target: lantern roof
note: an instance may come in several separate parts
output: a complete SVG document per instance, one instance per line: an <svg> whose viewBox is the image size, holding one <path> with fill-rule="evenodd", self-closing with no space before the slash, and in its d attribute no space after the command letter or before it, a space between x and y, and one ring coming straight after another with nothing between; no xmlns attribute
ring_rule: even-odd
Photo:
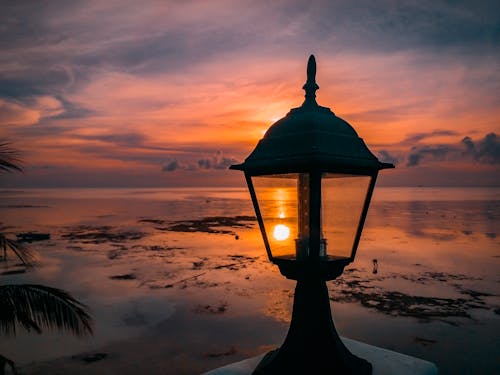
<svg viewBox="0 0 500 375"><path fill-rule="evenodd" d="M316 92L319 88L315 80L316 72L316 63L314 55L310 55L307 67L307 80L303 87L305 91L305 100L301 107L291 109L287 115L273 124L268 130L252 152L243 163L230 166L231 169L242 170L254 174L260 174L294 172L306 172L312 170L360 174L371 174L386 168L394 168L393 164L380 162L369 150L364 142L349 123L334 114L329 108L318 105L316 101Z"/></svg>

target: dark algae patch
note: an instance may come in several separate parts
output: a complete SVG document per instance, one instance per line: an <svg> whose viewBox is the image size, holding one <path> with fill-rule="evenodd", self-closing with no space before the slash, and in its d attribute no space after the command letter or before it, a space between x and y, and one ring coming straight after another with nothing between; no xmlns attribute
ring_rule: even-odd
<svg viewBox="0 0 500 375"><path fill-rule="evenodd" d="M108 259L113 260L122 258L128 256L133 256L134 254L141 253L151 257L159 257L164 258L166 263L169 261L165 258L171 258L175 256L175 250L181 250L182 248L178 247L151 245L149 246L140 244L131 246L130 248L121 244L112 243L110 244L115 248L107 252Z"/></svg>
<svg viewBox="0 0 500 375"><path fill-rule="evenodd" d="M437 343L437 340L431 339L429 339L421 337L416 336L415 338L414 336L414 341L419 344L423 346L429 346L433 344Z"/></svg>
<svg viewBox="0 0 500 375"><path fill-rule="evenodd" d="M108 357L108 353L102 353L98 352L100 353L94 353L90 354L73 356L72 359L79 360L89 364L95 362L100 361Z"/></svg>
<svg viewBox="0 0 500 375"><path fill-rule="evenodd" d="M491 310L497 314L498 308L494 306L489 306L483 298L493 296L493 294L468 289L457 283L458 280L477 280L463 275L424 272L410 275L398 275L394 274L369 278L363 278L357 275L358 269L347 269L343 276L332 282L335 287L330 289L331 301L344 302L358 302L363 306L391 316L412 317L424 322L439 320L454 325L458 325L456 318L472 319L471 310L478 309ZM456 298L448 298L413 295L396 291L385 290L372 283L395 278L399 278L421 284L429 284L433 282L454 282L449 285L464 297Z"/></svg>
<svg viewBox="0 0 500 375"><path fill-rule="evenodd" d="M221 302L215 305L198 305L192 310L197 314L222 314L227 311L228 307L228 303L226 302Z"/></svg>
<svg viewBox="0 0 500 375"><path fill-rule="evenodd" d="M192 287L204 289L230 284L229 280L223 283L212 282L200 280L201 277L216 271L240 271L248 267L260 259L257 257L251 257L244 255L235 254L222 257L215 262L211 259L206 257L201 257L196 260L190 262L189 271L203 271L201 272L197 272L193 275L177 280L162 286L162 288L173 288L175 285L181 289ZM149 287L154 289L159 288L158 284ZM250 277L246 276L247 281Z"/></svg>
<svg viewBox="0 0 500 375"><path fill-rule="evenodd" d="M212 217L207 217L200 219L173 221L163 227L156 227L156 229L177 232L193 233L198 232L216 234L225 234L236 235L233 229L236 228L252 228L256 219L254 216L236 216L232 217L220 216L214 216ZM152 219L142 219L140 222L152 223L157 225L164 224L164 220Z"/></svg>
<svg viewBox="0 0 500 375"><path fill-rule="evenodd" d="M229 356L236 354L237 352L236 348L233 346L230 347L230 348L224 351L217 352L213 352L205 353L204 355L205 357L214 358L220 357Z"/></svg>
<svg viewBox="0 0 500 375"><path fill-rule="evenodd" d="M244 268L253 263L259 259L259 257L251 257L243 255L228 255L227 257L222 259L224 263L213 265L212 269L216 270L223 269L227 269L233 271L238 271Z"/></svg>
<svg viewBox="0 0 500 375"><path fill-rule="evenodd" d="M137 278L135 274L131 273L128 274L116 275L114 275L109 277L110 279L115 280L134 280Z"/></svg>
<svg viewBox="0 0 500 375"><path fill-rule="evenodd" d="M48 240L50 239L50 235L49 233L29 232L26 232L22 233L16 234L18 242L26 242L31 243L31 242Z"/></svg>
<svg viewBox="0 0 500 375"><path fill-rule="evenodd" d="M24 268L21 269L9 270L1 272L0 275L8 275L21 274L26 273L26 269Z"/></svg>
<svg viewBox="0 0 500 375"><path fill-rule="evenodd" d="M163 225L165 222L165 220L157 219L143 218L145 219L141 219L137 222L144 223L149 223L159 225Z"/></svg>
<svg viewBox="0 0 500 375"><path fill-rule="evenodd" d="M100 226L80 225L78 226L69 228L66 233L62 234L61 238L74 242L78 242L88 244L100 244L110 242L123 242L131 240L138 240L144 237L146 233L135 231L121 231L113 230L113 227L109 226Z"/></svg>
<svg viewBox="0 0 500 375"><path fill-rule="evenodd" d="M413 317L424 320L428 320L451 317L458 317L471 318L470 314L466 310L470 306L465 299L455 299L415 296L393 291L376 292L370 293L363 291L342 291L343 296L339 299L348 302L356 301L361 303L364 307L373 308L388 315Z"/></svg>

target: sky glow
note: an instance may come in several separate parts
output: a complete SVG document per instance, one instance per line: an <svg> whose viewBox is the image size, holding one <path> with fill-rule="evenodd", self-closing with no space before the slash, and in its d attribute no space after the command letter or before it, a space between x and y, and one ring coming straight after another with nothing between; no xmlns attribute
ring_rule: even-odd
<svg viewBox="0 0 500 375"><path fill-rule="evenodd" d="M308 55L315 54L317 61L318 102L349 122L380 159L398 164L396 170L384 173L378 182L383 185L500 185L500 94L500 14L497 2L363 1L119 1L30 1L2 3L0 43L0 136L22 151L27 173L1 180L1 186L168 186L243 185L243 177L226 169L230 164L244 160L271 124L302 103Z"/></svg>

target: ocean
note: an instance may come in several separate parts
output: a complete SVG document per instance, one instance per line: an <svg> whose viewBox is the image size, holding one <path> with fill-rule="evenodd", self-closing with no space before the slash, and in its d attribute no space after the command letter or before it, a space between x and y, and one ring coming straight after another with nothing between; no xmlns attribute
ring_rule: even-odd
<svg viewBox="0 0 500 375"><path fill-rule="evenodd" d="M37 283L64 289L90 307L94 320L94 336L81 338L55 332L45 332L40 336L19 331L17 337L0 337L0 354L13 359L25 374L108 373L106 369L120 369L120 373L195 374L267 351L281 344L287 331L293 299L294 282L283 277L267 258L248 193L244 188L153 188L149 189L5 189L0 191L0 220L2 231L12 238L21 233L37 232L50 234L50 239L26 244L38 254L37 266L25 270L11 253L0 267L1 283ZM394 188L380 187L375 190L355 260L338 279L328 283L334 320L340 335L434 362L442 374L500 374L500 188Z"/></svg>

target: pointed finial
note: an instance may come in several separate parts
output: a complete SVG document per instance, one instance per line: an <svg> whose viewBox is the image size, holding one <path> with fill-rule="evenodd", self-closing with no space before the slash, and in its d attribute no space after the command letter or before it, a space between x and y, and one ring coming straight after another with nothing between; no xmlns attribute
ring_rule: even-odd
<svg viewBox="0 0 500 375"><path fill-rule="evenodd" d="M307 80L303 87L305 91L305 96L306 100L305 100L304 104L317 104L315 100L316 95L315 93L319 88L315 80L316 72L316 61L314 55L310 55L308 62L307 69Z"/></svg>
<svg viewBox="0 0 500 375"><path fill-rule="evenodd" d="M314 55L311 55L308 60L307 71L307 81L310 82L315 82L316 70L316 63Z"/></svg>

